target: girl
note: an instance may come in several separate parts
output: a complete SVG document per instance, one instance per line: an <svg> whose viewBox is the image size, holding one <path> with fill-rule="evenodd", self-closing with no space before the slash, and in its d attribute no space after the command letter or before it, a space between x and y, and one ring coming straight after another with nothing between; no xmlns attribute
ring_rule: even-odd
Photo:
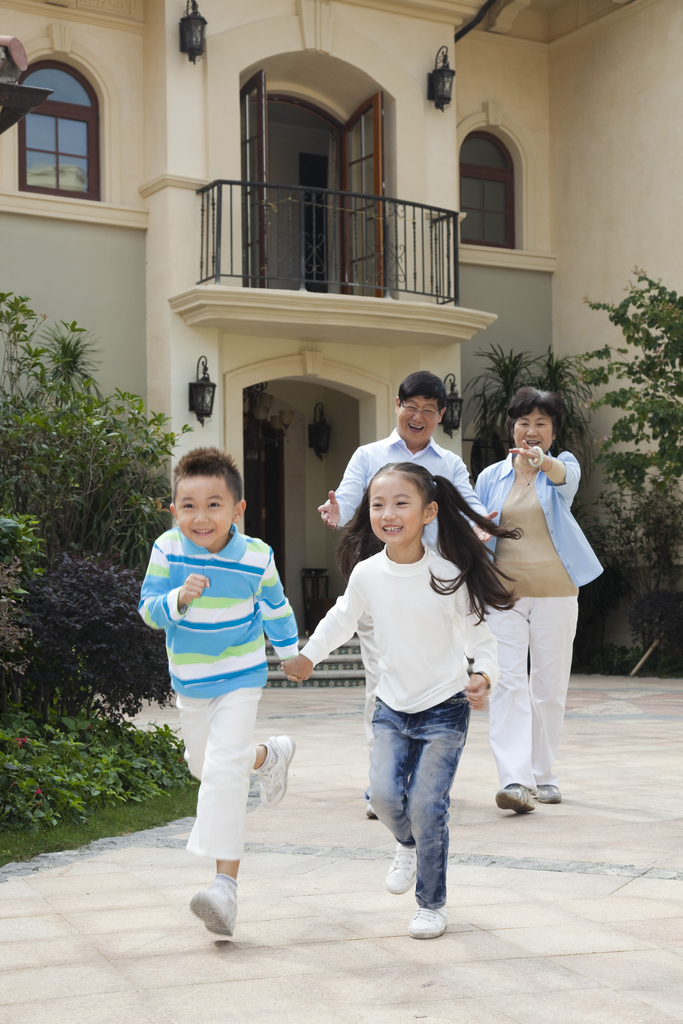
<svg viewBox="0 0 683 1024"><path fill-rule="evenodd" d="M446 879L450 791L466 737L470 708L484 708L487 692L498 678L496 644L483 618L486 607L508 609L513 601L488 553L469 525L468 520L499 537L517 537L472 510L449 481L412 462L386 465L373 478L339 546L340 567L349 580L347 590L321 622L301 653L285 662L283 670L292 681L306 680L316 664L353 635L359 618L367 612L373 619L380 656L380 673L373 724L375 738L370 771L370 799L377 815L398 840L396 855L385 882L390 893L406 892L416 879L417 910L407 930L412 938L434 938L446 931ZM438 552L423 545L422 531L438 515ZM468 680L466 654L475 659L473 673Z"/></svg>

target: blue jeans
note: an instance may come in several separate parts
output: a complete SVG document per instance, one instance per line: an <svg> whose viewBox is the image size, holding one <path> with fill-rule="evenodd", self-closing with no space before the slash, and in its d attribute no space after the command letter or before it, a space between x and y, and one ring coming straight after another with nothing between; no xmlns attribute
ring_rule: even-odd
<svg viewBox="0 0 683 1024"><path fill-rule="evenodd" d="M371 756L370 777L370 801L379 819L403 846L417 849L416 901L419 907L435 910L445 906L447 892L446 877L449 840L448 824L449 820L450 791L466 739L471 706L460 692L443 703L414 714L396 711L377 698L373 721L375 741Z"/></svg>

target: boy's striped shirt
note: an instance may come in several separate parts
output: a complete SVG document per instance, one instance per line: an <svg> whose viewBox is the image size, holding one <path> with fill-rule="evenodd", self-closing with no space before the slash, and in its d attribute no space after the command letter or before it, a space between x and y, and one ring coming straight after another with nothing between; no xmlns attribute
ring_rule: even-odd
<svg viewBox="0 0 683 1024"><path fill-rule="evenodd" d="M264 629L281 659L291 657L298 652L298 629L292 610L284 594L270 547L260 540L241 535L233 525L230 542L221 552L211 553L195 544L175 528L165 533L155 542L142 589L139 611L144 621L154 629L166 629L169 666L173 689L188 697L211 698L241 687L265 686L267 676ZM182 615L178 610L178 592L191 572L208 576L211 583Z"/></svg>

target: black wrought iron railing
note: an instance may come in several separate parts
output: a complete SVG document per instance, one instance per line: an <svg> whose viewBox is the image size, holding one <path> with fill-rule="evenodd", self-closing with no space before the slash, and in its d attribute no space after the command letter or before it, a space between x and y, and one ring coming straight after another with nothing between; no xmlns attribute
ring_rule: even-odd
<svg viewBox="0 0 683 1024"><path fill-rule="evenodd" d="M239 279L243 286L371 296L396 296L400 293L431 298L440 304L458 304L458 216L457 212L391 198L317 188L218 179L198 190L201 200L201 228L200 283Z"/></svg>

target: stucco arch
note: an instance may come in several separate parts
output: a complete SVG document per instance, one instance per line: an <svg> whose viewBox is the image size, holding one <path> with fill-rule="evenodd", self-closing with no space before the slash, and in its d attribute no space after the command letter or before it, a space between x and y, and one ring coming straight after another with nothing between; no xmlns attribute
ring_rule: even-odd
<svg viewBox="0 0 683 1024"><path fill-rule="evenodd" d="M112 76L101 59L81 44L77 36L68 42L68 51L58 50L48 36L32 39L25 47L30 64L44 58L54 59L81 72L92 85L98 98L100 133L100 192L102 202L121 204L121 114L119 93ZM18 159L18 154L14 162L16 167Z"/></svg>
<svg viewBox="0 0 683 1024"><path fill-rule="evenodd" d="M474 130L484 130L500 139L510 151L514 163L515 183L515 207L516 249L536 250L533 197L535 193L534 172L535 163L531 146L523 132L504 112L499 123L492 123L488 111L482 110L465 118L458 123L457 134L458 158L463 141Z"/></svg>
<svg viewBox="0 0 683 1024"><path fill-rule="evenodd" d="M279 379L298 379L334 388L359 399L360 433L361 443L366 443L389 434L391 390L390 381L350 366L325 359L322 352L305 351L249 364L224 372L224 442L226 450L233 452L241 471L243 471L243 389L257 383Z"/></svg>
<svg viewBox="0 0 683 1024"><path fill-rule="evenodd" d="M389 117L396 151L424 152L425 146L424 131L425 95L423 76L418 80L409 73L405 65L366 36L343 24L335 24L329 54L313 53L303 47L300 19L296 14L257 21L210 36L207 47L207 100L209 115L208 177L240 178L240 154L235 133L227 128L231 124L239 128L239 88L248 73L281 56L295 53L305 61L329 61L330 57L351 69L355 69L371 83L370 89L382 89L393 110ZM339 85L336 98L328 89L304 85L296 90L298 94L315 102L342 120L346 119L357 105L355 93L345 103ZM396 171L396 179L388 187L417 201L424 201L425 185L423 169L413 162L400 161ZM278 74L273 83L279 91L289 91L290 85Z"/></svg>

